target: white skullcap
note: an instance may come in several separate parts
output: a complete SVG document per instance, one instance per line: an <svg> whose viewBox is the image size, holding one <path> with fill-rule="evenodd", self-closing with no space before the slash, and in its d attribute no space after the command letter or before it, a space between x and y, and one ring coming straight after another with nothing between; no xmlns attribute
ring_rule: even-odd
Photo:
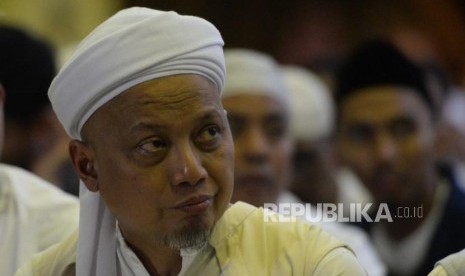
<svg viewBox="0 0 465 276"><path fill-rule="evenodd" d="M334 113L335 107L329 90L325 83L315 74L308 70L297 66L282 66L282 71L285 82L289 89L291 96L290 104L291 110L291 133L295 139L314 140L326 137L333 131L334 125Z"/></svg>
<svg viewBox="0 0 465 276"><path fill-rule="evenodd" d="M289 97L287 89L280 71L280 67L271 56L256 51L245 49L225 49L224 53L225 57L227 75L223 98L244 94L254 94L270 96L282 103L287 107L289 103Z"/></svg>
<svg viewBox="0 0 465 276"><path fill-rule="evenodd" d="M71 58L63 67L54 80L49 91L49 97L56 114L69 135L76 139L80 139L80 132L83 125L96 110L104 104L121 93L134 86L145 81L166 76L191 73L201 75L211 80L217 87L220 94L223 88L225 75L224 60L222 47L224 43L218 30L210 23L198 17L180 15L174 12L166 12L136 7L120 11L99 26L79 44Z"/></svg>

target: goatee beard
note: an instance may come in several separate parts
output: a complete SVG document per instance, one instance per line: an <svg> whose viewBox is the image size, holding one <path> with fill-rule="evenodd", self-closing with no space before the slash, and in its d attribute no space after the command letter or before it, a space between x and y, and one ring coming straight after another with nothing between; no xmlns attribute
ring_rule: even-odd
<svg viewBox="0 0 465 276"><path fill-rule="evenodd" d="M167 246L173 249L178 250L192 250L196 251L202 248L208 243L210 234L210 230L205 229L202 227L194 227L194 229L190 228L188 229L184 229L178 232L170 234L164 237L163 243Z"/></svg>

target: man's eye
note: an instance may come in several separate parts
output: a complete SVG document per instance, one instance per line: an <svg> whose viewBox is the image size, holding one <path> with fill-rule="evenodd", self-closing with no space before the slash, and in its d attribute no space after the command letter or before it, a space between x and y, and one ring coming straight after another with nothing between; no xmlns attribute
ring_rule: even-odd
<svg viewBox="0 0 465 276"><path fill-rule="evenodd" d="M211 126L204 128L200 133L200 134L198 137L199 142L208 142L213 140L217 138L217 136L219 136L221 130L220 129L218 126Z"/></svg>
<svg viewBox="0 0 465 276"><path fill-rule="evenodd" d="M285 135L287 130L287 126L282 122L272 122L266 125L265 126L265 130L267 135L270 140L276 140L280 139Z"/></svg>
<svg viewBox="0 0 465 276"><path fill-rule="evenodd" d="M357 145L363 145L370 142L373 138L373 131L371 128L364 126L354 126L349 129L346 133L346 135L348 139L352 144Z"/></svg>
<svg viewBox="0 0 465 276"><path fill-rule="evenodd" d="M201 130L199 134L196 138L196 143L198 147L205 151L212 151L216 149L217 149L220 144L221 140L221 136L222 130L219 126L215 125L210 125Z"/></svg>
<svg viewBox="0 0 465 276"><path fill-rule="evenodd" d="M167 144L163 141L158 139L154 139L145 142L140 145L139 148L148 153L153 153L166 148L167 146Z"/></svg>
<svg viewBox="0 0 465 276"><path fill-rule="evenodd" d="M392 124L391 128L391 132L393 136L399 139L408 137L413 134L415 133L417 128L415 123L411 120L400 120Z"/></svg>

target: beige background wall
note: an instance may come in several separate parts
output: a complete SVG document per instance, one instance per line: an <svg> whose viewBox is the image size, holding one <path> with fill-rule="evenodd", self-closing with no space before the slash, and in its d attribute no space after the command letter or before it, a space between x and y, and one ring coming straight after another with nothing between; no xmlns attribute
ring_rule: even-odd
<svg viewBox="0 0 465 276"><path fill-rule="evenodd" d="M93 29L97 25L116 11L120 9L122 5L121 0L0 0L0 15L1 21L14 24L22 27L50 41L55 47L64 48L74 44L79 41Z"/></svg>

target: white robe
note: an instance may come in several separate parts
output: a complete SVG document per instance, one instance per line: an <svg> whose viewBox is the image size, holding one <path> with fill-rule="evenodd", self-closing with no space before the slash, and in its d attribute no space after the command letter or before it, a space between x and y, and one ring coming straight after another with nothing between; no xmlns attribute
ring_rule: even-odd
<svg viewBox="0 0 465 276"><path fill-rule="evenodd" d="M386 268L383 262L382 262L368 236L363 230L351 225L338 222L312 222L311 223L319 225L322 229L333 235L337 238L351 247L358 259L360 263L368 273L371 276L381 276L386 275ZM286 191L281 193L276 203L302 203L296 196L289 192ZM301 219L306 220L305 216ZM314 213L316 213L315 209Z"/></svg>
<svg viewBox="0 0 465 276"><path fill-rule="evenodd" d="M282 223L272 220L268 223L265 219L265 211L244 203L238 202L229 208L216 224L211 234L209 243L201 250L193 254L181 254L183 258L182 269L180 275L317 275L325 276L336 275L358 276L366 275L351 251L336 239L324 232L317 226L303 223L299 221ZM83 275L84 268L75 272L75 268L83 265L76 262L76 249L81 243L90 241L78 241L78 236L76 232L70 238L38 255L18 272L17 276ZM148 275L141 262L128 246L124 246L124 242L118 242L116 250L97 242L95 250L100 251L97 255L110 257L99 264L97 273L95 268L85 269L91 273L85 275L111 276L118 275ZM107 242L122 240L113 235L106 237ZM272 214L273 218L277 220L277 214ZM117 255L115 250L119 251Z"/></svg>
<svg viewBox="0 0 465 276"><path fill-rule="evenodd" d="M22 264L35 254L64 239L78 227L78 219L79 201L73 196L66 194L53 185L22 169L8 165L0 164L0 275L8 276L13 274Z"/></svg>

